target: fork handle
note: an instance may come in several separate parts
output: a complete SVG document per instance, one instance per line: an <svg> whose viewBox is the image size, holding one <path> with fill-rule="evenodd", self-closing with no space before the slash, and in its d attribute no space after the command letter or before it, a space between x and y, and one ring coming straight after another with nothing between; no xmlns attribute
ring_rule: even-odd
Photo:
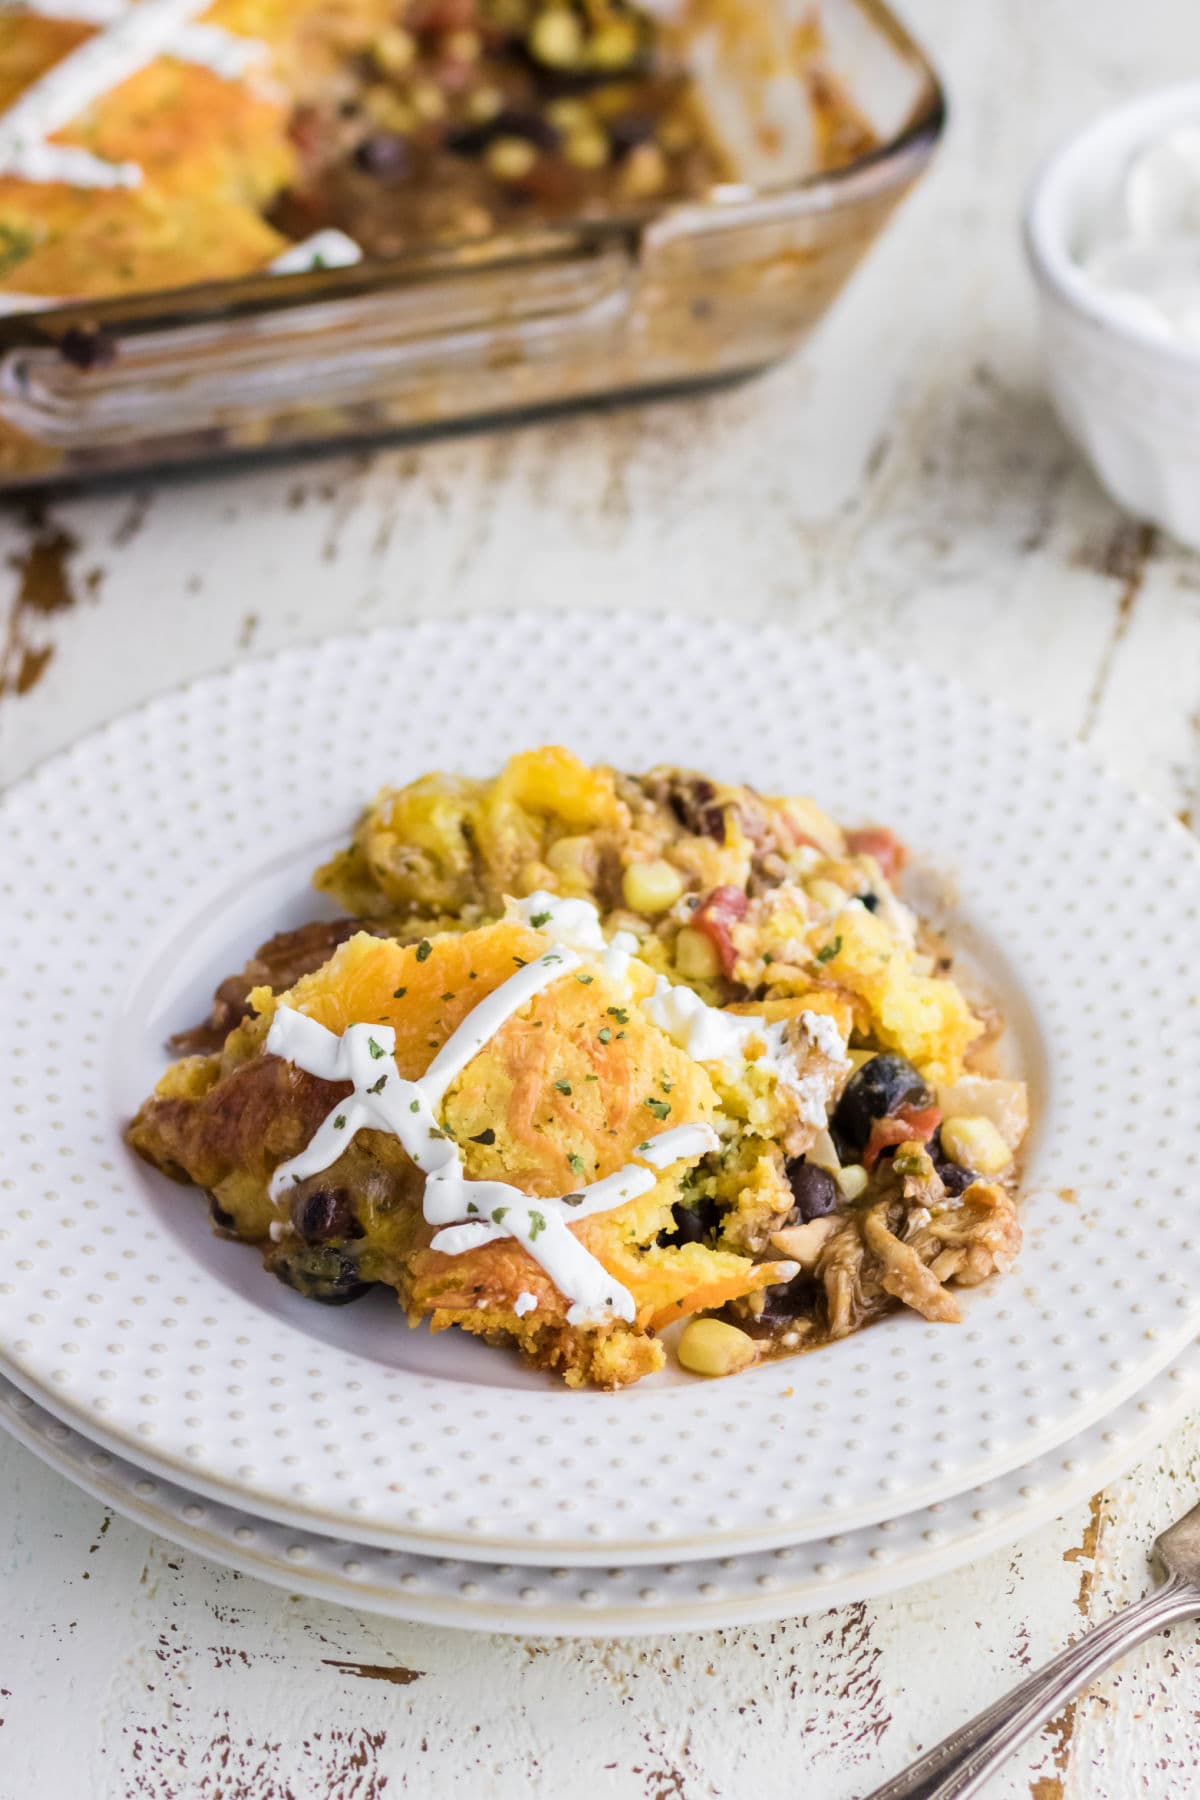
<svg viewBox="0 0 1200 1800"><path fill-rule="evenodd" d="M1080 1638L1009 1693L938 1744L907 1769L872 1792L865 1800L969 1800L1007 1755L1030 1736L1084 1686L1126 1652L1168 1624L1200 1615L1200 1589L1174 1576L1154 1592L1126 1608Z"/></svg>

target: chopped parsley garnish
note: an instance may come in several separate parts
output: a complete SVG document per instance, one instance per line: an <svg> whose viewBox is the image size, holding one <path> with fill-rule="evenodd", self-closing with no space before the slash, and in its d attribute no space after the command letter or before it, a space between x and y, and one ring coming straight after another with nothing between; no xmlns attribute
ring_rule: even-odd
<svg viewBox="0 0 1200 1800"><path fill-rule="evenodd" d="M606 1026L600 1029L598 1033L598 1038L600 1043L606 1045L612 1040L612 1033L611 1028Z"/></svg>
<svg viewBox="0 0 1200 1800"><path fill-rule="evenodd" d="M545 954L540 960L545 964L556 964L561 963L563 959L561 955L557 952L552 951Z"/></svg>
<svg viewBox="0 0 1200 1800"><path fill-rule="evenodd" d="M583 1204L584 1195L580 1193L568 1193L562 1197L564 1204L573 1207L577 1207Z"/></svg>
<svg viewBox="0 0 1200 1800"><path fill-rule="evenodd" d="M825 964L837 956L842 947L842 939L840 934L821 948L816 955L816 962Z"/></svg>
<svg viewBox="0 0 1200 1800"><path fill-rule="evenodd" d="M660 1072L659 1085L661 1089L664 1093L668 1093L672 1090L674 1083L665 1072Z"/></svg>
<svg viewBox="0 0 1200 1800"><path fill-rule="evenodd" d="M367 1094L374 1095L381 1093L388 1080L388 1076L385 1072L377 1081L366 1089Z"/></svg>
<svg viewBox="0 0 1200 1800"><path fill-rule="evenodd" d="M529 1232L529 1238L531 1242L535 1240L541 1232L546 1229L546 1221L544 1215L538 1211L532 1209L529 1214L530 1227Z"/></svg>
<svg viewBox="0 0 1200 1800"><path fill-rule="evenodd" d="M432 1139L446 1139L447 1133L443 1130L435 1125L428 1128L428 1136Z"/></svg>
<svg viewBox="0 0 1200 1800"><path fill-rule="evenodd" d="M514 953L512 960L519 967L523 967L527 966L527 960L515 954Z"/></svg>
<svg viewBox="0 0 1200 1800"><path fill-rule="evenodd" d="M407 994L407 988L403 986L393 991L393 999L401 999Z"/></svg>
<svg viewBox="0 0 1200 1800"><path fill-rule="evenodd" d="M581 985L590 985L594 978L590 973L578 972L575 974L575 978Z"/></svg>
<svg viewBox="0 0 1200 1800"><path fill-rule="evenodd" d="M589 1073L584 1076L584 1082L596 1082L598 1078L595 1073Z"/></svg>
<svg viewBox="0 0 1200 1800"><path fill-rule="evenodd" d="M410 1112L417 1113L420 1109L420 1100L413 1100L410 1104Z"/></svg>
<svg viewBox="0 0 1200 1800"><path fill-rule="evenodd" d="M629 1015L627 1010L615 1006L611 1006L606 1009L608 1014L617 1020L617 1024L624 1025L628 1023Z"/></svg>
<svg viewBox="0 0 1200 1800"><path fill-rule="evenodd" d="M451 1001L455 996L454 991L446 991L441 996L442 1001Z"/></svg>
<svg viewBox="0 0 1200 1800"><path fill-rule="evenodd" d="M368 1048L370 1056L374 1060L382 1059L387 1053L383 1047L372 1037L368 1037Z"/></svg>
<svg viewBox="0 0 1200 1800"><path fill-rule="evenodd" d="M563 1095L570 1096L572 1093L572 1087L570 1083L564 1079L558 1079L553 1084L556 1090Z"/></svg>
<svg viewBox="0 0 1200 1800"><path fill-rule="evenodd" d="M491 1145L495 1143L496 1139L496 1134L493 1128L487 1128L477 1135L471 1137L469 1141L483 1145Z"/></svg>
<svg viewBox="0 0 1200 1800"><path fill-rule="evenodd" d="M552 915L550 911L546 910L532 914L530 918L530 924L535 929L539 929L550 922Z"/></svg>
<svg viewBox="0 0 1200 1800"><path fill-rule="evenodd" d="M428 939L422 939L418 944L416 950L416 961L423 962L428 959L432 952L432 945Z"/></svg>
<svg viewBox="0 0 1200 1800"><path fill-rule="evenodd" d="M474 1202L469 1201L467 1204L466 1210L468 1214L477 1214L479 1209Z"/></svg>
<svg viewBox="0 0 1200 1800"><path fill-rule="evenodd" d="M665 1120L671 1111L671 1103L651 1097L646 1099L644 1103L649 1110L660 1120Z"/></svg>
<svg viewBox="0 0 1200 1800"><path fill-rule="evenodd" d="M492 1210L491 1217L492 1221L498 1224L502 1223L509 1210L508 1206L501 1205L496 1207Z"/></svg>
<svg viewBox="0 0 1200 1800"><path fill-rule="evenodd" d="M345 1114L338 1114L334 1120L334 1128L340 1130L345 1128L346 1124L346 1118Z"/></svg>
<svg viewBox="0 0 1200 1800"><path fill-rule="evenodd" d="M570 1166L575 1173L581 1175L585 1172L585 1165L582 1156L573 1152L568 1154L567 1160Z"/></svg>

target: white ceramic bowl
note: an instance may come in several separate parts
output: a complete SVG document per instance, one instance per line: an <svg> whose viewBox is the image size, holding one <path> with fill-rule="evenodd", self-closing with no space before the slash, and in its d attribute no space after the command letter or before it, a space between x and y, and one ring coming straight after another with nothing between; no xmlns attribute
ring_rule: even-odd
<svg viewBox="0 0 1200 1800"><path fill-rule="evenodd" d="M1052 396L1065 427L1088 456L1104 486L1117 502L1137 516L1162 526L1193 547L1200 548L1200 353L1174 345L1122 313L1087 277L1076 258L1088 226L1112 201L1127 165L1140 149L1177 125L1200 122L1200 82L1189 82L1152 92L1104 114L1054 153L1034 182L1026 214L1025 242L1039 294L1046 367Z"/></svg>

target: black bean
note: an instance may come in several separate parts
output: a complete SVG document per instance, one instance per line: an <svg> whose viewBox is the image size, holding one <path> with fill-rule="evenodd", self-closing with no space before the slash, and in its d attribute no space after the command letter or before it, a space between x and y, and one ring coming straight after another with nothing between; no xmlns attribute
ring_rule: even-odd
<svg viewBox="0 0 1200 1800"><path fill-rule="evenodd" d="M946 1156L941 1141L940 1127L926 1147L936 1170L948 1195L959 1196L978 1178L973 1171L961 1167Z"/></svg>
<svg viewBox="0 0 1200 1800"><path fill-rule="evenodd" d="M720 1224L720 1209L713 1199L703 1198L690 1205L677 1202L672 1209L673 1227L660 1235L660 1243L669 1246L708 1242L715 1234Z"/></svg>
<svg viewBox="0 0 1200 1800"><path fill-rule="evenodd" d="M726 838L726 821L723 807L715 803L716 791L712 783L701 777L690 782L674 787L667 796L667 803L680 825L694 835L708 836L718 843L724 843Z"/></svg>
<svg viewBox="0 0 1200 1800"><path fill-rule="evenodd" d="M836 1209L842 1198L841 1191L834 1177L827 1171L801 1158L789 1160L786 1166L786 1172L801 1224L827 1215Z"/></svg>
<svg viewBox="0 0 1200 1800"><path fill-rule="evenodd" d="M292 1224L298 1236L307 1244L319 1244L334 1239L360 1239L364 1234L345 1191L339 1189L319 1188L296 1196L291 1207Z"/></svg>
<svg viewBox="0 0 1200 1800"><path fill-rule="evenodd" d="M874 1121L895 1113L903 1106L924 1107L933 1104L933 1095L914 1066L903 1057L892 1054L881 1054L871 1058L852 1075L838 1103L833 1120L836 1137L858 1154L865 1149Z"/></svg>
<svg viewBox="0 0 1200 1800"><path fill-rule="evenodd" d="M342 1251L324 1247L311 1250L289 1251L273 1259L269 1265L278 1279L305 1297L325 1305L344 1305L359 1299L375 1284L362 1280L355 1259Z"/></svg>
<svg viewBox="0 0 1200 1800"><path fill-rule="evenodd" d="M63 334L58 343L59 353L69 364L85 372L110 366L118 356L118 343L112 335L95 326L70 326Z"/></svg>
<svg viewBox="0 0 1200 1800"><path fill-rule="evenodd" d="M406 138L395 132L376 132L362 139L354 150L353 157L356 166L365 173L384 181L401 180L409 174L412 164L411 148Z"/></svg>
<svg viewBox="0 0 1200 1800"><path fill-rule="evenodd" d="M770 1328L813 1313L819 1296L819 1287L811 1275L800 1273L787 1283L776 1283L763 1289L763 1305L757 1319L760 1325ZM753 1333L753 1327L743 1320L739 1322Z"/></svg>

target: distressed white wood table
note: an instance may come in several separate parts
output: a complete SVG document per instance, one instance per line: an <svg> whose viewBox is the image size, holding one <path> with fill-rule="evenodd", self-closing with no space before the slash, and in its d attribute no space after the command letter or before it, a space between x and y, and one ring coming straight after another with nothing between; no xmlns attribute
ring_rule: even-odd
<svg viewBox="0 0 1200 1800"><path fill-rule="evenodd" d="M697 402L604 412L491 436L10 506L0 527L0 781L146 695L231 659L339 629L473 607L502 617L505 606L630 603L793 619L805 631L870 643L989 686L1091 748L1129 782L1187 821L1200 809L1200 562L1116 515L1063 440L1042 394L1017 235L1019 199L1034 161L1058 134L1136 86L1171 79L1200 60L1200 11L1191 0L1012 0L1005 6L910 0L910 14L947 76L955 118L940 163L805 356L757 383ZM1025 1542L923 1590L763 1628L623 1643L494 1640L376 1621L225 1574L103 1512L6 1439L0 1447L0 1790L1 1800L325 1800L584 1793L592 1800L836 1800L861 1794L1084 1627L1144 1588L1150 1537L1200 1491L1200 1429L1188 1425L1132 1475ZM988 1787L989 1800L1171 1800L1197 1791L1200 1641L1184 1627L1141 1651L1060 1717Z"/></svg>

